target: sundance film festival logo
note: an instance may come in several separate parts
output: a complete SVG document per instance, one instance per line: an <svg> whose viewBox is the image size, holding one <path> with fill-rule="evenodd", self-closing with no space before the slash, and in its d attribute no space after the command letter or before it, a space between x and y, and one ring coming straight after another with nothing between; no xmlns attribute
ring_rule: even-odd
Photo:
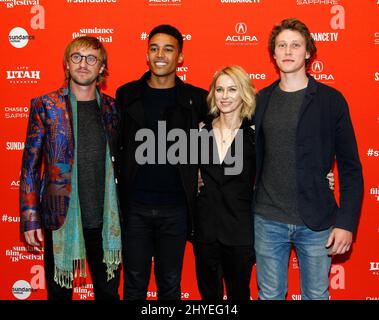
<svg viewBox="0 0 379 320"><path fill-rule="evenodd" d="M182 5L182 0L147 0L149 6L178 6Z"/></svg>
<svg viewBox="0 0 379 320"><path fill-rule="evenodd" d="M369 271L371 271L373 275L379 275L379 262L370 262L370 267Z"/></svg>
<svg viewBox="0 0 379 320"><path fill-rule="evenodd" d="M378 202L379 200L379 188L377 187L374 187L370 188L370 195L373 195Z"/></svg>
<svg viewBox="0 0 379 320"><path fill-rule="evenodd" d="M44 253L41 253L42 249L36 248L32 246L29 246L25 247L21 246L19 247L15 246L10 249L5 250L5 256L9 257L11 261L12 262L17 263L21 261L43 261L44 257ZM31 252L35 252L36 254L31 253ZM22 253L26 251L26 254Z"/></svg>
<svg viewBox="0 0 379 320"><path fill-rule="evenodd" d="M93 284L86 284L86 285L74 288L74 293L78 295L79 295L80 300L90 300L94 299L94 295Z"/></svg>
<svg viewBox="0 0 379 320"><path fill-rule="evenodd" d="M311 74L315 80L325 83L333 83L335 80L333 74L325 72L324 69L324 63L322 62L323 61L317 60L313 62L311 66Z"/></svg>
<svg viewBox="0 0 379 320"><path fill-rule="evenodd" d="M12 8L16 6L30 6L39 5L41 1L37 0L0 0L0 3L5 3L3 4L7 7L5 8Z"/></svg>
<svg viewBox="0 0 379 320"><path fill-rule="evenodd" d="M185 82L186 80L187 82L187 73L189 69L189 67L187 66L179 66L181 67L177 67L176 72L177 70L177 75L181 80Z"/></svg>
<svg viewBox="0 0 379 320"><path fill-rule="evenodd" d="M103 28L93 27L91 28L82 28L77 32L73 32L72 34L72 38L74 39L81 36L87 36L87 35L96 37L100 42L106 42L110 43L113 42L113 36L115 32L114 28Z"/></svg>
<svg viewBox="0 0 379 320"><path fill-rule="evenodd" d="M157 136L154 131L146 128L138 130L135 136L135 141L142 142L137 148L135 152L135 156L136 162L140 165L166 164L168 163L172 165L181 164L199 164L199 159L201 164L210 164L210 150L213 155L213 164L220 164L221 161L226 165L224 169L225 175L237 175L241 173L243 165L243 134L241 129L235 130L234 147L234 155L230 147L223 160L219 159L218 152L213 130L205 130L191 129L188 137L187 133L183 130L178 128L166 131L166 121L158 121ZM221 136L225 137L229 134L220 132ZM212 140L212 148L209 146ZM199 156L199 145L201 152Z"/></svg>
<svg viewBox="0 0 379 320"><path fill-rule="evenodd" d="M15 84L23 84L27 83L29 84L34 83L34 84L38 83L38 80L40 80L40 71L38 70L29 70L29 66L21 66L14 70L10 70L6 71L6 78L10 83Z"/></svg>
<svg viewBox="0 0 379 320"><path fill-rule="evenodd" d="M9 32L9 36L8 36L10 44L14 47L17 48L22 48L26 46L28 44L29 40L33 40L36 38L33 36L29 36L28 32L24 29L20 27L15 27Z"/></svg>
<svg viewBox="0 0 379 320"><path fill-rule="evenodd" d="M4 108L4 118L7 119L16 119L14 120L23 119L27 119L29 115L29 109L27 106L21 107L23 106L7 106L5 107Z"/></svg>
<svg viewBox="0 0 379 320"><path fill-rule="evenodd" d="M225 40L227 45L257 45L258 43L258 39L256 35L248 34L248 28L246 23L242 22L238 22L235 26L235 33L231 35L227 35L226 40Z"/></svg>

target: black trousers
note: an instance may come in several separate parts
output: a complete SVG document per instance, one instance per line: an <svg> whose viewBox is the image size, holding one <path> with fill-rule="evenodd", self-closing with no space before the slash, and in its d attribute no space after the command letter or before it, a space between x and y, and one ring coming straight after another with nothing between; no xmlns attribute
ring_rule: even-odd
<svg viewBox="0 0 379 320"><path fill-rule="evenodd" d="M118 288L120 281L120 268L115 271L115 277L108 281L107 282L106 265L102 262L103 258L102 237L102 228L97 229L83 229L85 244L87 261L92 278L94 290L95 300L119 300ZM52 230L45 230L44 235L45 247L44 251L45 267L45 275L47 284L48 298L50 300L71 300L72 298L73 289L62 288L61 286L54 281L54 260L52 242Z"/></svg>
<svg viewBox="0 0 379 320"><path fill-rule="evenodd" d="M181 296L181 289L180 285L183 261L187 232L187 208L184 206L177 207L152 209L142 205L132 204L128 206L126 214L124 218L123 235L124 300L144 300L146 299L151 270L152 260L154 256L154 271L159 300L180 300Z"/></svg>
<svg viewBox="0 0 379 320"><path fill-rule="evenodd" d="M196 266L196 273L199 291L203 300L222 300L224 295L224 281L225 283L227 298L230 300L250 300L250 283L252 268L255 261L255 256L253 246L228 246L218 242L208 244L196 241L193 243Z"/></svg>

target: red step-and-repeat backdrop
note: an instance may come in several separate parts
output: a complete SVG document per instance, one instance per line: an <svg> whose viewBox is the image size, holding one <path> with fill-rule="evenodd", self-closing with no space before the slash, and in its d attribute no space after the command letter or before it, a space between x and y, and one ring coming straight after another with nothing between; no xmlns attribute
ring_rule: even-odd
<svg viewBox="0 0 379 320"><path fill-rule="evenodd" d="M330 299L379 299L379 125L378 91L379 85L379 0L56 0L0 0L1 25L0 30L0 159L1 163L0 178L0 299L46 299L46 287L44 277L43 254L26 247L19 235L19 211L18 196L20 165L31 98L56 89L62 84L64 78L63 63L64 48L70 40L81 35L93 35L102 40L108 50L110 74L105 92L113 96L117 87L140 76L147 69L146 52L148 32L155 26L162 23L175 25L183 33L185 62L178 70L178 75L185 81L207 89L216 70L226 65L240 64L249 74L259 90L279 77L268 55L267 42L271 27L286 17L297 17L309 26L318 48L318 54L309 71L316 79L342 91L349 103L358 143L365 179L365 193L358 233L349 255L334 259L330 275ZM196 281L192 246L188 243L185 256L182 285L182 299L199 299ZM289 283L288 300L300 300L299 271L296 256L293 251L289 263ZM74 289L74 300L93 300L93 289L90 279L86 286ZM251 284L252 299L258 298L254 268ZM153 280L149 286L148 299L156 299L156 288Z"/></svg>

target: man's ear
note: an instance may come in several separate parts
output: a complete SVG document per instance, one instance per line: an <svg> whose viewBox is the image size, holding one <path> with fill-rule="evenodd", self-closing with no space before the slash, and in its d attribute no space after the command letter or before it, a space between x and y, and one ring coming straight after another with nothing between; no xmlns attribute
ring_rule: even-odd
<svg viewBox="0 0 379 320"><path fill-rule="evenodd" d="M184 56L182 52L180 52L178 58L178 63L181 64L184 60Z"/></svg>

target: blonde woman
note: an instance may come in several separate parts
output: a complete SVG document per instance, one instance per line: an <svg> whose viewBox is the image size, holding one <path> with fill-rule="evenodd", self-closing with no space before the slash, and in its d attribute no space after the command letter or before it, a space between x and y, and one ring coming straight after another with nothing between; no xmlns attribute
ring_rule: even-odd
<svg viewBox="0 0 379 320"><path fill-rule="evenodd" d="M198 286L203 300L222 300L224 295L224 282L228 299L237 300L250 300L250 281L252 268L255 258L253 247L253 216L251 207L255 172L255 158L254 131L251 125L251 119L254 112L256 91L245 71L240 66L231 66L224 68L216 73L211 84L207 100L209 108L210 119L200 130L207 130L210 134L209 149L201 149L202 157L206 151L209 157L209 163L200 163L200 172L204 184L199 190L194 218L195 233L194 248ZM227 169L231 169L236 162L241 164L240 168L227 175ZM232 164L231 159L236 160Z"/></svg>

